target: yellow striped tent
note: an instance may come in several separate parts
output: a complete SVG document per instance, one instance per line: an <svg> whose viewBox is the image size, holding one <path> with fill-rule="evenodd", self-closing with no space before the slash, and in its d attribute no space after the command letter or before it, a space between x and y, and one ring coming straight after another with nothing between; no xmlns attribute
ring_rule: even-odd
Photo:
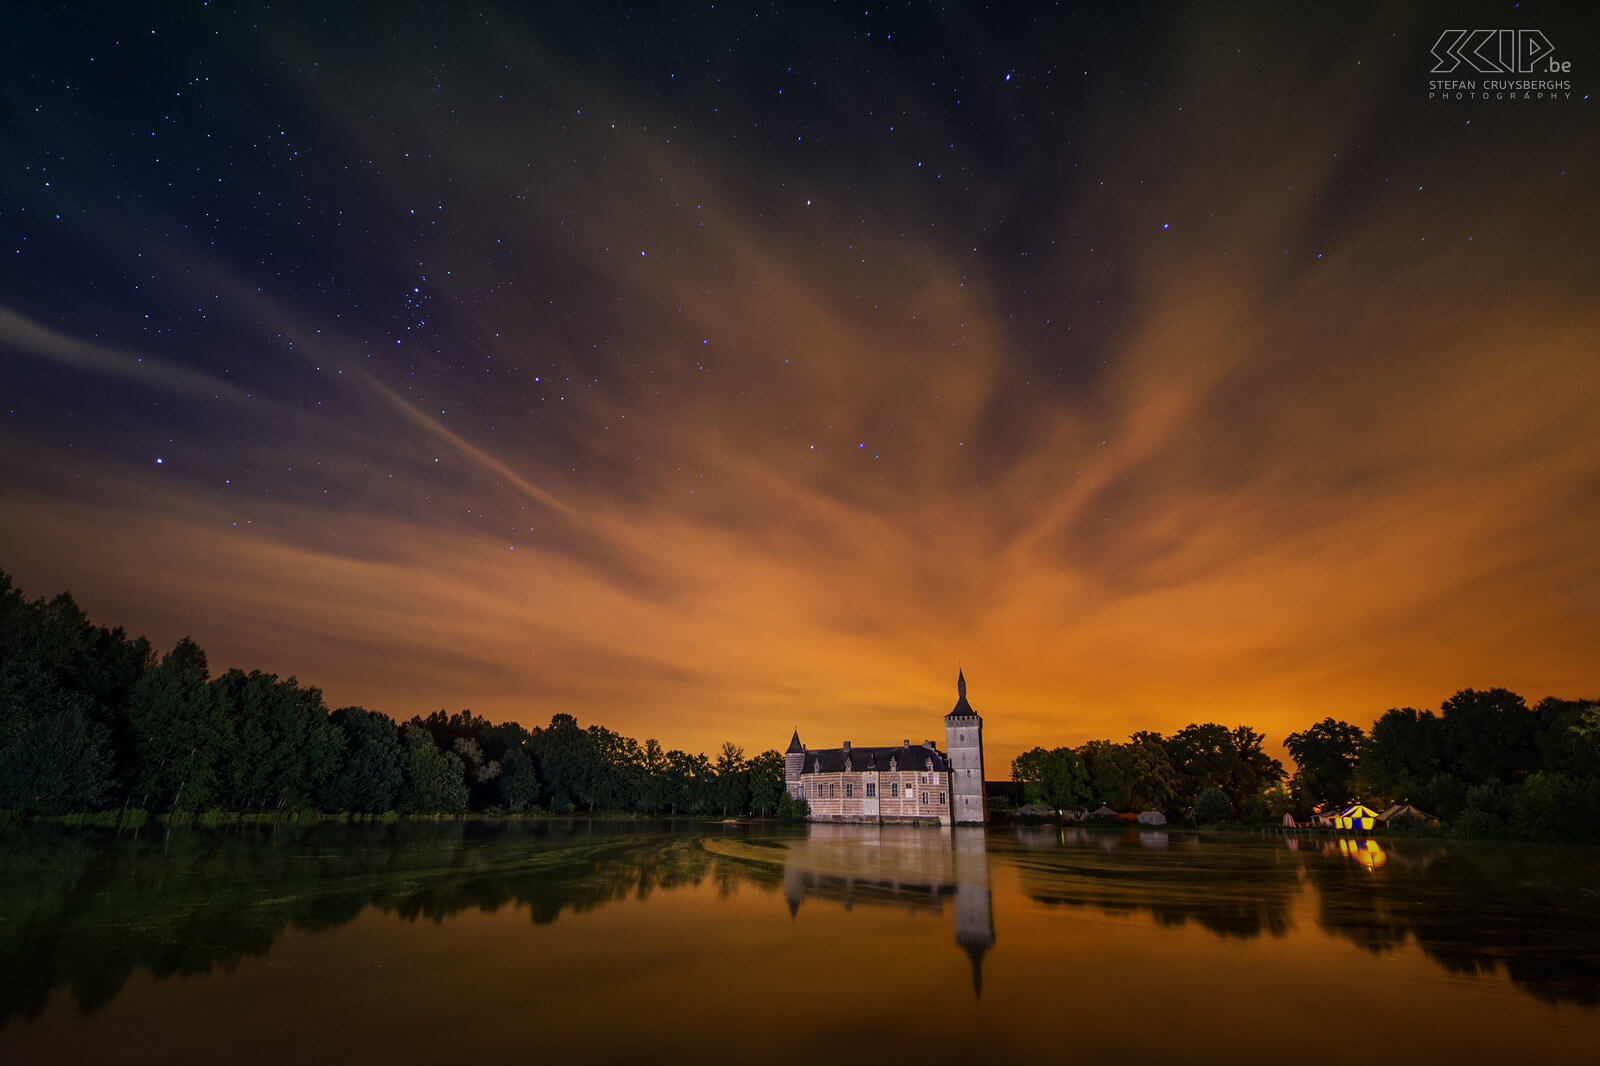
<svg viewBox="0 0 1600 1066"><path fill-rule="evenodd" d="M1355 830L1371 830L1377 826L1379 818L1378 812L1360 803L1355 803L1342 811L1333 818L1335 828Z"/></svg>

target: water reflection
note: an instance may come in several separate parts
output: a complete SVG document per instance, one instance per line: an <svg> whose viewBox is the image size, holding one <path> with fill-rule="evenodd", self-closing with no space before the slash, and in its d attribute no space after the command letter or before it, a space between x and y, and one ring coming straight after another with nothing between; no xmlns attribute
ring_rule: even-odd
<svg viewBox="0 0 1600 1066"><path fill-rule="evenodd" d="M1600 900L1595 891L1597 863L1593 850L1400 841L1370 849L1357 840L1302 851L1309 882L1315 889L1318 922L1324 930L1376 954L1386 954L1413 940L1427 956L1457 975L1488 975L1503 972L1514 985L1544 1001L1600 1005Z"/></svg>
<svg viewBox="0 0 1600 1066"><path fill-rule="evenodd" d="M1147 913L1164 926L1180 926L1193 922L1224 937L1285 936L1290 928L1290 905L1300 886L1298 865L1288 852L1267 848L1240 850L1204 846L1195 839L1148 831L1109 831L1066 828L1018 828L1013 837L1025 848L1016 856L1024 891L1035 901L1049 906L1094 907L1109 913Z"/></svg>
<svg viewBox="0 0 1600 1066"><path fill-rule="evenodd" d="M1377 841L1369 838L1365 839L1339 838L1335 847L1333 843L1326 844L1324 850L1335 850L1369 869L1375 869L1387 861L1387 854Z"/></svg>
<svg viewBox="0 0 1600 1066"><path fill-rule="evenodd" d="M1600 910L1594 850L1405 841L1206 837L1167 832L1031 828L997 831L818 825L795 829L528 822L443 824L143 834L137 837L37 827L0 834L0 1032L17 1019L39 1017L62 990L87 1014L115 1000L134 973L194 980L263 956L289 931L331 931L370 911L437 925L460 913L523 909L536 927L623 901L649 901L666 892L699 898L735 941L757 922L819 904L855 910L848 936L921 936L967 956L975 997L988 977L1004 990L1006 971L1049 970L1072 944L1071 911L1149 918L1155 926L1134 939L1144 965L1158 966L1172 943L1162 930L1190 926L1213 933L1217 965L1233 963L1231 940L1295 938L1282 957L1294 954L1305 936L1326 934L1360 947L1342 967L1362 981L1383 979L1366 959L1415 948L1454 975L1503 978L1543 1002L1591 1006L1600 1003ZM997 909L1002 933L1026 911L1049 917L995 956ZM625 970L636 964L632 935L596 941L594 948ZM795 980L827 980L828 951L808 954ZM643 928L671 911L653 904L625 918ZM935 919L908 931L890 913L895 909ZM747 888L759 894L754 909L721 904ZM1323 980L1307 962L1306 982Z"/></svg>
<svg viewBox="0 0 1600 1066"><path fill-rule="evenodd" d="M55 988L67 988L82 1010L90 1012L111 1001L137 969L161 978L189 978L231 969L246 959L264 956L289 929L316 931L341 927L369 908L436 923L463 910L495 911L510 904L526 908L534 924L552 923L563 911L584 912L622 898L647 898L656 891L711 882L727 893L743 882L775 890L777 879L759 870L718 860L689 835L597 823L519 822L500 824L445 822L365 827L256 828L127 835L37 827L0 835L0 1023L41 1014Z"/></svg>
<svg viewBox="0 0 1600 1066"><path fill-rule="evenodd" d="M1163 926L1191 923L1228 938L1288 937L1296 901L1309 891L1321 930L1383 956L1414 942L1428 957L1457 975L1504 975L1516 986L1544 1001L1600 1005L1600 895L1594 888L1600 864L1593 849L1395 840L1385 844L1369 838L1206 838L1173 833L1164 854L1151 854L1144 833L1027 827L1013 831L1023 889L1032 900L1050 906L1093 907L1110 914L1146 913Z"/></svg>
<svg viewBox="0 0 1600 1066"><path fill-rule="evenodd" d="M983 959L995 941L987 839L982 828L961 828L934 830L902 826L869 827L811 824L804 839L790 842L783 860L783 893L793 917L806 899L826 900L851 909L858 903L900 906L914 913L942 914L946 900L953 900L954 942L969 956L974 997L981 997Z"/></svg>

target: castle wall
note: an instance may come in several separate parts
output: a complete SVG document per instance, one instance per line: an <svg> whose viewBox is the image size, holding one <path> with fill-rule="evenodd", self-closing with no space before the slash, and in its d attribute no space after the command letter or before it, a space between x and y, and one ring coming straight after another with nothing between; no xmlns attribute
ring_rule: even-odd
<svg viewBox="0 0 1600 1066"><path fill-rule="evenodd" d="M804 797L809 806L811 821L837 821L882 823L917 822L944 825L952 824L950 775L942 771L894 772L805 773L800 777ZM872 795L867 795L870 784Z"/></svg>

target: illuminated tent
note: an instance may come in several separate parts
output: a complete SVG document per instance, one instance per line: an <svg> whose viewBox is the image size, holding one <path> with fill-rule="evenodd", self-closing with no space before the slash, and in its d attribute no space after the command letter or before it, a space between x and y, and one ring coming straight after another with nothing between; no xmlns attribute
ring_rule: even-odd
<svg viewBox="0 0 1600 1066"><path fill-rule="evenodd" d="M1376 828L1379 820L1379 813L1360 803L1356 803L1341 811L1333 820L1335 828L1354 830L1370 830Z"/></svg>
<svg viewBox="0 0 1600 1066"><path fill-rule="evenodd" d="M1298 828L1297 824L1292 813L1287 813L1283 816L1282 825L1287 828Z"/></svg>
<svg viewBox="0 0 1600 1066"><path fill-rule="evenodd" d="M1105 805L1103 803L1101 807L1089 813L1086 817L1093 818L1109 818L1116 819L1119 813Z"/></svg>
<svg viewBox="0 0 1600 1066"><path fill-rule="evenodd" d="M1167 821L1163 812L1154 810L1146 810L1138 814L1137 820L1140 824L1157 826L1165 825Z"/></svg>

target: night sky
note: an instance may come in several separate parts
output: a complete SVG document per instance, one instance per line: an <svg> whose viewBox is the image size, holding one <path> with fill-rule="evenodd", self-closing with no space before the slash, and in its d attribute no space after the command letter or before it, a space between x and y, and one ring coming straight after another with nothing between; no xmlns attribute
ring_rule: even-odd
<svg viewBox="0 0 1600 1066"><path fill-rule="evenodd" d="M964 666L999 775L1017 750L1215 720L1283 736L1329 714L1365 725L1391 705L1435 706L1458 687L1508 685L1531 699L1600 695L1600 208L1596 208L1600 23L1590 5L1367 6L921 5L426 5L18 4L0 32L0 564L31 597L70 589L94 618L170 644L191 633L213 664L274 670L402 719L444 706L538 725L560 710L678 748L782 747L794 725L812 746L934 736ZM1428 101L1431 43L1450 26L1540 27L1572 69L1570 99Z"/></svg>

